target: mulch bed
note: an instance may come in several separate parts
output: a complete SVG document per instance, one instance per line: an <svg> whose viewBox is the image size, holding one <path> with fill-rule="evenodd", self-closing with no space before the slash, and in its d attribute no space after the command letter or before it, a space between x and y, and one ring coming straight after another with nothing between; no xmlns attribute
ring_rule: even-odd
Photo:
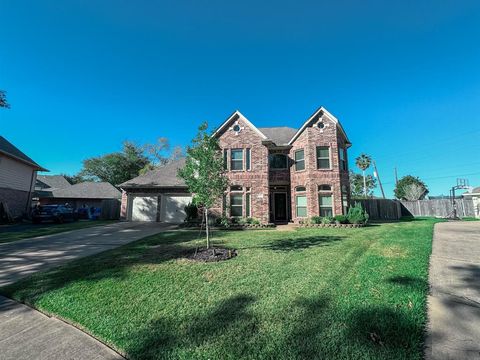
<svg viewBox="0 0 480 360"><path fill-rule="evenodd" d="M199 248L192 253L187 256L187 258L195 261L208 262L216 262L230 259L237 256L237 252L235 249L215 248L205 249L207 248Z"/></svg>

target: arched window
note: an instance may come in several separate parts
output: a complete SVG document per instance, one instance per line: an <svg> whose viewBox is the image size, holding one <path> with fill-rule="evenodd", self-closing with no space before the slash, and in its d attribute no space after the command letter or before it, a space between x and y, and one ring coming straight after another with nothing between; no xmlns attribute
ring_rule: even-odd
<svg viewBox="0 0 480 360"><path fill-rule="evenodd" d="M296 192L304 192L306 191L306 187L304 186L297 186L295 189Z"/></svg>
<svg viewBox="0 0 480 360"><path fill-rule="evenodd" d="M286 155L284 154L271 154L269 158L270 166L271 169L287 169L288 167L288 159Z"/></svg>

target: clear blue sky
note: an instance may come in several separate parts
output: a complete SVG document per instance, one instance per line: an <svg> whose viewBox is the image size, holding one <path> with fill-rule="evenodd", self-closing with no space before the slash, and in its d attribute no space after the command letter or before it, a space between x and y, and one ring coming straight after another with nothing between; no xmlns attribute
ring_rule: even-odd
<svg viewBox="0 0 480 360"><path fill-rule="evenodd" d="M397 165L399 175L412 174L425 179L433 195L446 193L457 177L467 177L472 185L480 186L480 4L479 0L453 1L249 1L35 1L1 0L0 5L1 42L0 51L0 89L7 90L12 109L0 112L0 133L53 173L78 171L84 158L118 150L125 139L143 143L166 135L173 144L188 145L201 121L208 120L213 127L219 124L237 108L258 126L299 126L321 104L341 120L353 144L349 156L351 162L361 151L370 154L376 159L388 196L393 192L393 168Z"/></svg>

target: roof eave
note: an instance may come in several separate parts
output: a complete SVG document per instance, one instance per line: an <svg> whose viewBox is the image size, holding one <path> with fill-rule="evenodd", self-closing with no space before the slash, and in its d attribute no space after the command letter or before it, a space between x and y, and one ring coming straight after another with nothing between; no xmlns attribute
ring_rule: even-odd
<svg viewBox="0 0 480 360"><path fill-rule="evenodd" d="M13 159L23 163L32 167L37 171L49 172L49 170L42 167L36 163L28 161L12 154L11 153L0 150L0 154L1 153Z"/></svg>

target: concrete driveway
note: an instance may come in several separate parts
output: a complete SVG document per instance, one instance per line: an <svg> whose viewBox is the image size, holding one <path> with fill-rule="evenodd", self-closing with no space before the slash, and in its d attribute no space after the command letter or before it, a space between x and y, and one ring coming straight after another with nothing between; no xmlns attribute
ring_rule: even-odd
<svg viewBox="0 0 480 360"><path fill-rule="evenodd" d="M0 245L0 286L8 285L32 273L65 263L74 259L90 255L114 248L173 227L169 225L156 223L129 223L125 222L83 229L8 243ZM76 328L57 319L46 316L31 308L4 297L0 296L0 360L41 359L57 360L70 359L124 359L120 355L105 345Z"/></svg>
<svg viewBox="0 0 480 360"><path fill-rule="evenodd" d="M428 360L447 360L480 359L480 222L448 222L436 224L434 232L433 249L430 264L430 295L428 301L429 323L425 355Z"/></svg>
<svg viewBox="0 0 480 360"><path fill-rule="evenodd" d="M2 244L0 244L0 287L10 284L32 273L70 261L74 259L91 255L117 247L172 227L172 225L157 223L146 223L121 222L102 226L98 226L49 235Z"/></svg>

